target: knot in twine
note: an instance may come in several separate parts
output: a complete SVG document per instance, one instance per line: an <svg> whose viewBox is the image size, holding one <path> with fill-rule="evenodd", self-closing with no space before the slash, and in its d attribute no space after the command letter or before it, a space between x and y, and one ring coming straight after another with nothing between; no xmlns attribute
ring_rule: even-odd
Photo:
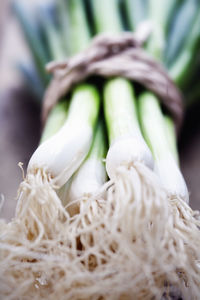
<svg viewBox="0 0 200 300"><path fill-rule="evenodd" d="M183 115L183 105L182 96L179 90L168 76L167 72L161 64L155 60L142 49L142 44L145 42L151 31L151 27L146 21L138 27L137 31L133 33L125 32L117 36L106 34L100 34L94 38L89 48L74 56L61 62L51 62L45 67L48 72L53 74L53 78L50 83L45 93L43 102L42 117L44 123L50 111L60 98L64 96L74 85L83 81L91 75L98 75L106 77L120 76L137 82L141 84L158 96L160 100L169 112L173 118L178 132L182 123Z"/></svg>

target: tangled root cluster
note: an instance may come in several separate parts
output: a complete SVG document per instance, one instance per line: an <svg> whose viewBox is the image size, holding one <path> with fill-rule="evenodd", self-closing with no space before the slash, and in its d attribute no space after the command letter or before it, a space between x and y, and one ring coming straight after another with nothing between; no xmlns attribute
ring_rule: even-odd
<svg viewBox="0 0 200 300"><path fill-rule="evenodd" d="M173 299L174 289L178 299L181 293L184 299L198 299L200 292L200 236L199 232L200 222L188 205L180 199L168 199L165 191L161 188L156 176L148 169L139 163L130 169L120 168L114 181L107 182L98 193L89 198L79 199L79 212L72 216L63 206L57 194L53 181L45 171L38 170L37 174L29 173L24 181L20 184L18 205L15 218L8 224L1 220L0 227L0 298L5 300L30 299L97 300L159 299Z"/></svg>

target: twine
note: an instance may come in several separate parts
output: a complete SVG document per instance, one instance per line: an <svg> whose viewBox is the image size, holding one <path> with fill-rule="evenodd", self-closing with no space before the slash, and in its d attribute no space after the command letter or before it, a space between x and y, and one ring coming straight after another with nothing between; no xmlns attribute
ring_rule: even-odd
<svg viewBox="0 0 200 300"><path fill-rule="evenodd" d="M83 81L93 75L98 75L106 77L120 76L137 82L141 84L147 89L157 95L161 102L173 118L178 132L181 126L183 118L183 103L181 93L170 78L162 65L154 59L142 49L142 45L146 40L152 28L146 22L139 26L135 33L125 32L117 36L106 34L100 34L94 38L89 48L82 52L72 57L61 62L51 62L46 66L46 70L54 75L46 91L43 102L42 117L44 123L50 111L60 98L67 94L74 85Z"/></svg>

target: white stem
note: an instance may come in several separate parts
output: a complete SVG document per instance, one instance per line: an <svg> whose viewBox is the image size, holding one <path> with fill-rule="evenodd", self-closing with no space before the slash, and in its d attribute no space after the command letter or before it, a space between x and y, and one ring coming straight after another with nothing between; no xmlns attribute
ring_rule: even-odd
<svg viewBox="0 0 200 300"><path fill-rule="evenodd" d="M176 162L172 154L173 153L168 152L164 157L160 157L159 159L155 159L155 172L159 177L170 198L176 197L177 196L179 197L188 203L189 201L189 196L187 187L184 179Z"/></svg>
<svg viewBox="0 0 200 300"><path fill-rule="evenodd" d="M104 91L104 98L105 116L108 129L109 139L111 145L106 158L106 169L110 178L114 177L119 166L124 165L129 167L135 163L133 162L142 162L150 168L153 168L153 159L151 153L142 136L137 117L135 98L131 84L123 78L117 78L107 82Z"/></svg>
<svg viewBox="0 0 200 300"><path fill-rule="evenodd" d="M39 146L32 156L29 162L28 168L28 172L32 169L36 170L39 168L46 168L52 177L56 179L56 184L60 187L67 181L76 170L82 162L87 154L89 150L92 140L93 128L89 124L81 122L71 122L67 121L63 127L59 131L59 132Z"/></svg>
<svg viewBox="0 0 200 300"><path fill-rule="evenodd" d="M104 156L105 158L106 148L106 144L103 124L99 121L95 134L92 146L89 154L87 158L76 173L74 174L70 188L69 194L68 201L72 202L71 201L85 197L90 197L99 191L99 190L106 180L106 174L105 167L103 161Z"/></svg>
<svg viewBox="0 0 200 300"><path fill-rule="evenodd" d="M164 120L159 105L158 100L152 93L146 92L141 95L139 99L139 109L141 124L143 131L144 136L149 146L152 151L155 161L155 171L158 175L163 185L166 189L170 197L177 196L183 198L187 203L189 198L186 183L174 157L173 156L167 138Z"/></svg>
<svg viewBox="0 0 200 300"><path fill-rule="evenodd" d="M67 181L78 168L85 158L89 151L92 141L94 128L99 110L99 98L97 90L93 87L88 85L78 86L74 92L69 109L68 118L63 127L52 137L41 144L34 153L31 158L28 167L28 172L36 170L40 168L46 169L55 180L55 183L60 187Z"/></svg>
<svg viewBox="0 0 200 300"><path fill-rule="evenodd" d="M68 197L68 203L70 200L70 202L83 197L89 197L96 193L102 186L105 183L106 179L106 175L105 168L103 164L103 162L96 158L92 157L88 159L87 159L85 163L80 167L77 173L73 176L73 180L71 185L70 188Z"/></svg>
<svg viewBox="0 0 200 300"><path fill-rule="evenodd" d="M148 147L144 141L142 137L132 135L128 136L121 137L114 141L114 143L110 146L106 159L106 170L107 172L109 177L111 178L115 177L117 170L119 166L125 166L128 168L135 165L133 164L136 162L140 162L144 164L151 169L153 169L154 164L153 160L152 155Z"/></svg>

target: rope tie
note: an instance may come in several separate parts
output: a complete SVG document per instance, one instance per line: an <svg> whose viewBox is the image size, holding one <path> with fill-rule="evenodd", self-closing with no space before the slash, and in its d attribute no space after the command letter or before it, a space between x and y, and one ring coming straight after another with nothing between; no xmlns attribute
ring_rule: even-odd
<svg viewBox="0 0 200 300"><path fill-rule="evenodd" d="M156 94L173 118L178 132L182 123L183 117L183 103L181 93L170 78L163 66L143 50L142 46L150 34L151 28L147 22L143 22L139 27L135 33L125 32L115 36L108 34L100 34L94 38L89 48L74 56L61 62L50 62L46 67L47 72L52 73L53 77L45 93L44 97L42 113L42 120L45 121L50 111L60 98L67 94L73 86L83 81L93 75L98 75L106 77L120 76L139 83L149 90Z"/></svg>

